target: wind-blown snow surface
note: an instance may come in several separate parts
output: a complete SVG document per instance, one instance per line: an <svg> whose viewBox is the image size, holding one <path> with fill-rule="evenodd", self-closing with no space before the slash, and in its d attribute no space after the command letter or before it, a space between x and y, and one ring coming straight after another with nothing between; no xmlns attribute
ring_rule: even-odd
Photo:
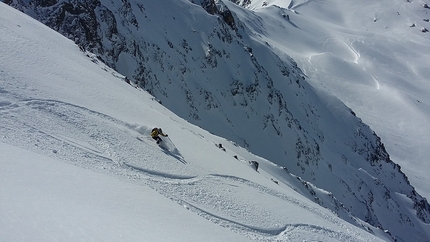
<svg viewBox="0 0 430 242"><path fill-rule="evenodd" d="M282 240L289 241L379 241L378 237L341 219L330 211L321 207L296 191L294 179L277 182L275 176L287 175L283 169L195 126L179 118L152 99L150 95L120 81L118 74L100 63L91 55L82 52L70 41L30 18L0 3L1 58L0 63L0 115L1 119L0 154L0 241L76 241L80 240L125 241L245 241L249 240L268 241ZM171 139L166 139L167 149L162 149L147 137L149 129L156 125L162 126ZM381 238L389 239L382 231L355 220ZM246 161L252 159L260 162L259 173ZM224 144L226 152L213 145L220 142Z"/></svg>

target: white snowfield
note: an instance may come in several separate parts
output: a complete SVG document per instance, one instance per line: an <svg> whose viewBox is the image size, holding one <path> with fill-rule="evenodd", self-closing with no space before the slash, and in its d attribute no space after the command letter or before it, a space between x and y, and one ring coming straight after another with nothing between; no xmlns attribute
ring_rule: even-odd
<svg viewBox="0 0 430 242"><path fill-rule="evenodd" d="M298 181L283 169L264 159L256 156L228 141L190 124L162 106L148 94L123 82L121 75L101 63L92 54L81 52L74 43L38 22L0 2L0 231L0 241L363 241L390 241L388 234L355 218L346 221L302 195L296 185ZM161 127L170 137L164 139L164 147L160 147L148 136L152 127ZM257 161L260 165L258 173L248 161ZM406 207L412 208L409 199L404 199ZM225 147L225 151L216 147L220 142ZM363 226L353 226L352 222ZM429 227L422 222L423 228Z"/></svg>

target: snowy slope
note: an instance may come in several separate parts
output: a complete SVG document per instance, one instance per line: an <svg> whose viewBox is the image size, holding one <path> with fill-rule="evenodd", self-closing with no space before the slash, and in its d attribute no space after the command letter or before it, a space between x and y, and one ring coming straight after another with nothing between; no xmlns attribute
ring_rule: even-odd
<svg viewBox="0 0 430 242"><path fill-rule="evenodd" d="M0 206L2 218L0 222L0 241L160 241L249 241L245 237L235 234L200 217L179 206L169 199L162 196L147 186L97 173L64 163L59 160L0 142L0 163L2 182L0 201Z"/></svg>
<svg viewBox="0 0 430 242"><path fill-rule="evenodd" d="M151 99L149 95L118 80L117 74L83 53L74 44L26 16L0 3L1 31L10 33L1 37L2 44L1 79L1 169L2 185L0 189L0 240L5 241L74 241L78 240L129 241L149 240L154 241L245 241L249 239L265 240L286 239L298 241L303 239L365 241L377 241L376 237L341 220L337 216L306 199L287 186L274 184L266 172L257 173L246 163L232 158L232 152L239 151L250 154L226 142L227 152L219 150L213 143L222 140L180 119ZM156 123L166 128L181 154L165 152L146 138L147 127L152 127ZM139 120L138 125L130 122Z"/></svg>
<svg viewBox="0 0 430 242"><path fill-rule="evenodd" d="M126 241L270 241L279 240L300 241L309 239L339 241L379 241L376 237L340 219L334 214L303 197L285 184L275 184L263 169L259 174L246 162L235 160L231 154L241 153L258 160L267 167L274 165L249 153L182 120L161 106L148 95L119 80L119 75L87 54L80 52L78 47L53 31L5 5L0 3L0 26L2 42L0 68L1 111L0 174L2 181L0 188L0 241L75 241L79 240ZM165 152L147 138L147 132L155 123L165 128L179 152ZM216 147L213 142L223 141L228 150L224 152ZM379 236L385 236L374 229Z"/></svg>
<svg viewBox="0 0 430 242"><path fill-rule="evenodd" d="M355 214L365 213L371 223L380 223L394 232L396 236L420 239L428 238L427 225L414 216L418 200L409 200L419 198L399 173L394 173L398 168L389 162L380 164L381 170L373 168L368 164L360 162L360 155L348 150L344 157L357 157L350 161L344 160L345 166L326 167L322 169L311 168L307 172L318 173L314 181L319 180L321 187L337 189L336 181L328 181L323 175L332 169L337 176L354 173L360 182L358 192L354 186L350 193L375 194L376 204L372 205L379 214L366 211L366 207L354 206L358 201L350 201L347 208L335 198L330 190L326 191L292 174L301 175L299 170L289 172L230 143L184 121L160 105L150 95L125 83L120 75L102 64L92 54L79 52L79 48L26 18L17 22L13 21L17 15L8 13L9 8L3 8L1 29L11 35L2 35L2 54L7 57L1 61L2 95L2 142L83 167L121 179L150 187L179 204L204 218L249 238L261 241L314 239L318 240L363 241L376 240L371 235L345 222L346 221L377 234L380 238L388 239L389 235L359 220ZM352 115L350 111L334 98L321 93L313 93L309 86L302 84L304 100L317 105L313 111L319 113L322 130L331 130L335 127L359 127L356 139L344 135L334 132L346 142L362 142L349 145L355 148L365 144L378 144L377 139L366 143L366 139L377 137L365 133L372 132ZM161 150L148 138L148 130L157 125L162 126L174 142L169 145L170 152ZM326 144L322 149L321 155L325 161L338 159L333 152L345 152L342 147L337 147L328 134ZM405 220L393 219L388 211L377 207L387 201L391 208L403 210L396 213ZM385 176L375 177L373 172L391 173L397 184L389 184ZM257 160L262 166L257 174L249 164L249 160ZM9 210L17 209L8 199L1 202ZM221 142L227 149L226 153L214 146ZM317 205L314 201L335 211L337 215ZM424 205L421 216L425 220L427 215ZM347 182L356 181L345 176L343 180ZM8 168L19 169L8 163ZM13 189L3 188L8 193ZM238 155L239 161L232 156Z"/></svg>
<svg viewBox="0 0 430 242"><path fill-rule="evenodd" d="M332 0L326 1L280 0L235 1L256 13L266 32L259 37L281 51L291 56L305 72L314 87L321 86L328 89L344 102L380 135L393 161L400 164L412 183L423 196L430 198L430 181L428 177L430 148L430 91L429 64L430 36L428 32L422 32L423 29L430 29L430 9L425 7L425 1L342 1ZM244 22L255 22L255 18L249 18L248 14L240 17L245 18ZM285 15L289 15L289 21L285 21Z"/></svg>

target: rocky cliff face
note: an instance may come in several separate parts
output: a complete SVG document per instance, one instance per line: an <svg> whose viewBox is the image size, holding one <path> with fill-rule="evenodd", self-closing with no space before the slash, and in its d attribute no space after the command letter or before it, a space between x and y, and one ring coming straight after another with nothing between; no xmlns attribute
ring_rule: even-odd
<svg viewBox="0 0 430 242"><path fill-rule="evenodd" d="M293 176L303 185L302 193L321 205L331 209L344 219L361 226L360 219L375 227L389 230L393 236L409 234L422 235L419 223L430 223L429 203L416 192L398 166L392 162L378 136L349 109L333 97L316 91L307 84L306 78L291 57L276 55L276 49L266 43L257 42L252 36L260 34L247 29L237 16L236 11L244 11L235 5L218 0L170 1L140 1L126 0L114 2L105 0L63 1L52 0L42 1L7 0L5 2L39 20L77 43L81 48L97 54L101 60L128 77L132 84L149 92L170 109L191 122L228 139L277 164L284 169L286 176ZM402 199L410 200L411 208L403 207ZM250 1L232 1L245 6ZM320 193L321 189L330 193Z"/></svg>

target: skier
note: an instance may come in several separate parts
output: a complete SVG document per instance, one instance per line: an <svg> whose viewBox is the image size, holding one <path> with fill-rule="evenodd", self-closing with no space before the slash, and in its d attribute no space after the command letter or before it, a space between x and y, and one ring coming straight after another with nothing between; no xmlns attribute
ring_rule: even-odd
<svg viewBox="0 0 430 242"><path fill-rule="evenodd" d="M155 140L156 140L157 145L158 144L163 140L158 136L160 135L166 137L169 135L163 133L161 128L156 128L156 127L152 129L151 133L151 137Z"/></svg>

